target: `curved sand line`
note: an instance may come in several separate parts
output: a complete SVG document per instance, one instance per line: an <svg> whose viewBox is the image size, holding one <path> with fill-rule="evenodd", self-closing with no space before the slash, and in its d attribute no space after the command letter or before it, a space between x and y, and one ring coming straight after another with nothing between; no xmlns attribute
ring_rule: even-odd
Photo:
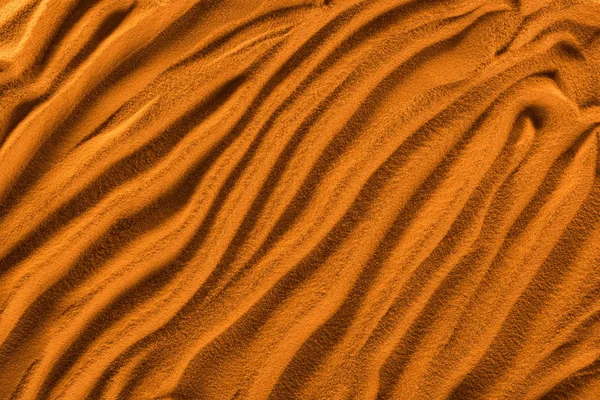
<svg viewBox="0 0 600 400"><path fill-rule="evenodd" d="M10 0L0 4L0 383L0 399L600 399L600 3L596 0L449 1L153 0Z"/></svg>

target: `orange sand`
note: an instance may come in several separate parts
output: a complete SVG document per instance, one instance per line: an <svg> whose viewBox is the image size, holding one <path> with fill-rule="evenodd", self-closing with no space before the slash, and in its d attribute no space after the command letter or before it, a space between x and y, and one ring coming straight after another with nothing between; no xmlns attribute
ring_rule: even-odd
<svg viewBox="0 0 600 400"><path fill-rule="evenodd" d="M96 0L0 0L0 399L516 399L600 399L600 0Z"/></svg>

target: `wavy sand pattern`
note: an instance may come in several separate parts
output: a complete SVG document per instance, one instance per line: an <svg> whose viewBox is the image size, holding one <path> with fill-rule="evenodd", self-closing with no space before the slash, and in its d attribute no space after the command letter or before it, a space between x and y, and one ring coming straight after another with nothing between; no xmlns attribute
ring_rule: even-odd
<svg viewBox="0 0 600 400"><path fill-rule="evenodd" d="M600 8L599 0L340 0L307 2L296 0L2 0L0 8L0 399L600 399Z"/></svg>

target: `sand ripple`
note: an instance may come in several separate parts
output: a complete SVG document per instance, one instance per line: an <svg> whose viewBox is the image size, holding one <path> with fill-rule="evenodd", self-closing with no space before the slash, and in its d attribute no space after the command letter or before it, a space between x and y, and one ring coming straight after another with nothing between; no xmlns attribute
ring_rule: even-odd
<svg viewBox="0 0 600 400"><path fill-rule="evenodd" d="M597 0L361 0L314 1L288 0L4 0L0 6L0 399L598 399L600 394L600 5Z"/></svg>

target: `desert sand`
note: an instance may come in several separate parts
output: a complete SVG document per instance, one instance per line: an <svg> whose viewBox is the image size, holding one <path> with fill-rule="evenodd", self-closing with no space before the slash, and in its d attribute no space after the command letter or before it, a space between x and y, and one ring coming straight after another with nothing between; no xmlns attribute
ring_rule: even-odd
<svg viewBox="0 0 600 400"><path fill-rule="evenodd" d="M396 399L400 400L475 399L600 399L600 0L0 0L0 399Z"/></svg>

